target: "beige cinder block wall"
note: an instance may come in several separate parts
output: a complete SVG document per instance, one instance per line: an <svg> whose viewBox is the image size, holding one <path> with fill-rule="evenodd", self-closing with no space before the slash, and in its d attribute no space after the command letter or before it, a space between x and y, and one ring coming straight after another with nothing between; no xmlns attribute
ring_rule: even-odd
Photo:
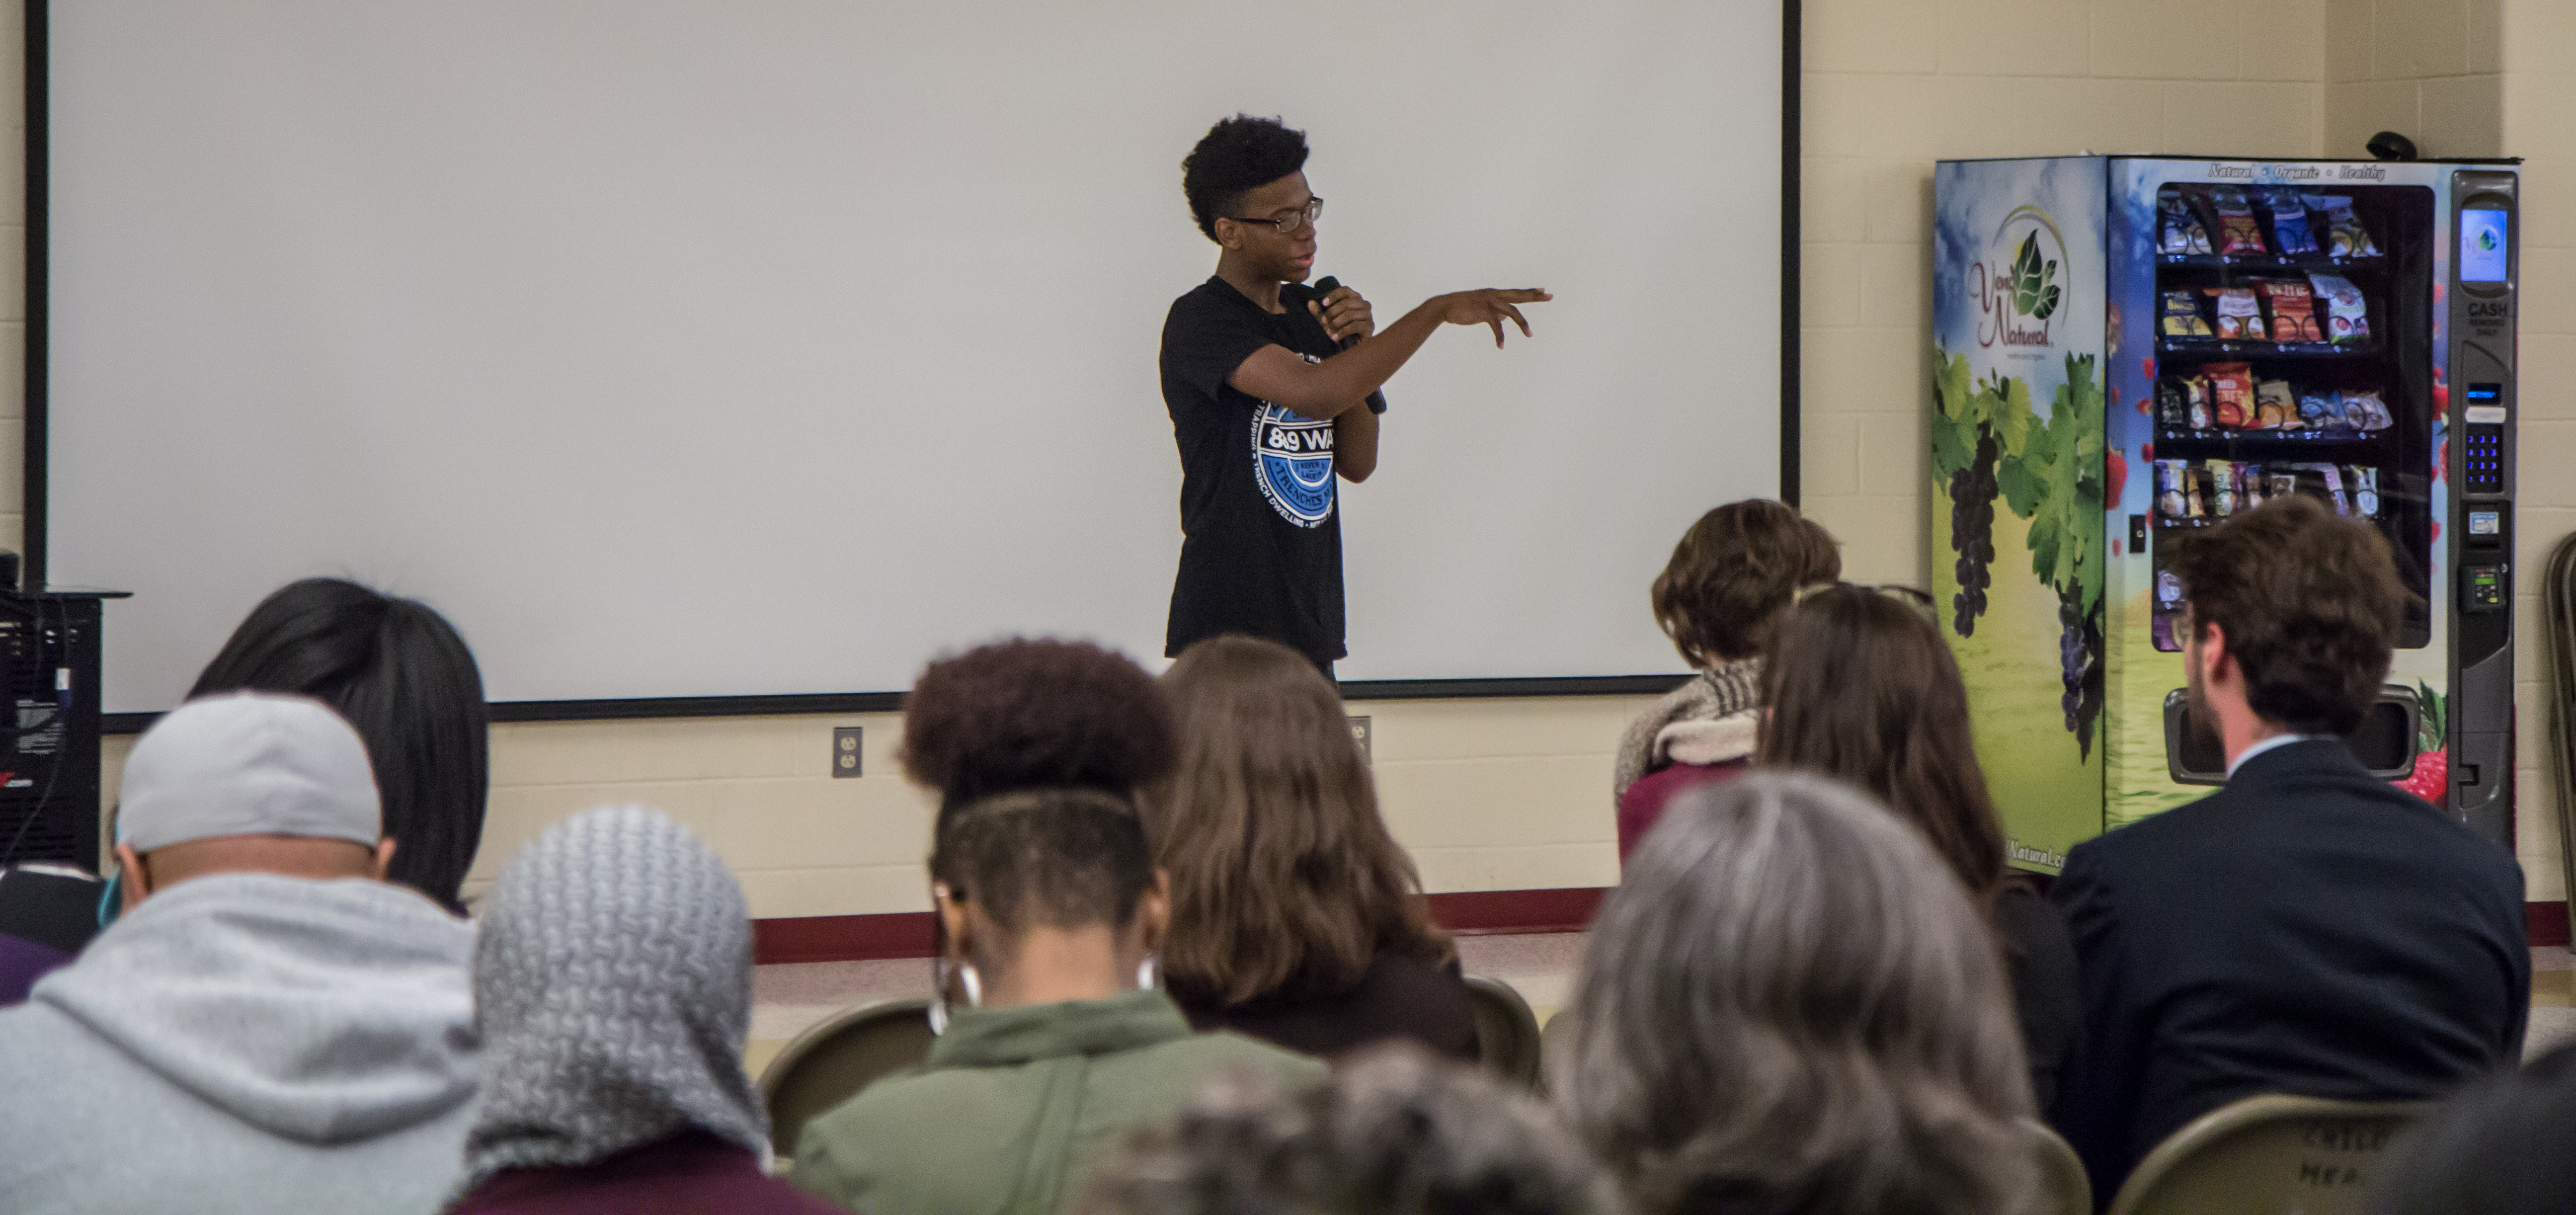
<svg viewBox="0 0 2576 1215"><path fill-rule="evenodd" d="M1929 579L1924 432L1930 173L1935 158L2126 150L2264 156L2350 155L2381 126L2408 132L2431 154L2467 155L2492 146L2531 156L2536 205L2526 233L2525 383L2576 366L2576 315L2568 271L2576 262L2576 223L2549 220L2545 200L2576 192L2576 83L2558 70L2576 59L2569 0L1809 0L1805 3L1802 483L1807 510L1844 538L1849 577L1922 584ZM736 865L762 917L920 910L928 806L894 774L899 721L890 715L500 726L494 733L494 799L478 879L548 822L600 800L645 800L684 816ZM1604 885L1616 879L1607 791L1609 754L1632 698L1357 703L1374 721L1378 773L1389 817L1435 891ZM2576 413L2526 390L2524 567L2576 521L2576 489L2547 476L2576 453ZM2525 733L2520 840L2534 900L2563 898L2534 737ZM866 778L829 780L829 728L867 726ZM2522 720L2540 720L2533 637L2523 638ZM2479 127L2480 76L2493 77L2501 128ZM24 334L12 302L0 320L0 348L16 354ZM0 450L0 505L16 503L14 451ZM20 67L0 64L14 122ZM14 378L0 408L18 416ZM0 541L15 538L17 517L4 516ZM108 750L111 783L123 747ZM15 300L16 270L0 282Z"/></svg>

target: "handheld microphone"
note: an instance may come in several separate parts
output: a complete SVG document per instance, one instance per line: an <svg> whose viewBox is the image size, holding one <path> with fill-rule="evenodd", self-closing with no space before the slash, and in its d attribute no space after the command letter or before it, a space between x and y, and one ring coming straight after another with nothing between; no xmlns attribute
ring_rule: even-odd
<svg viewBox="0 0 2576 1215"><path fill-rule="evenodd" d="M1315 297L1319 304L1322 299L1341 287L1336 277L1328 275L1314 283ZM1341 350L1348 350L1354 347L1361 339L1358 334L1346 335L1337 343Z"/></svg>

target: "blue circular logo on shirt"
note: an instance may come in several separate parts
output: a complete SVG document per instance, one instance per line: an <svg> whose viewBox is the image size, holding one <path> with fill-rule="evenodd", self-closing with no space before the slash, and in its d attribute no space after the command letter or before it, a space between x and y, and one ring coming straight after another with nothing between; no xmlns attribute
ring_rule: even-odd
<svg viewBox="0 0 2576 1215"><path fill-rule="evenodd" d="M1308 418L1282 406L1265 402L1253 414L1251 432L1257 484L1266 499L1283 518L1301 527L1317 527L1332 514L1335 498L1333 450L1335 435L1331 421Z"/></svg>

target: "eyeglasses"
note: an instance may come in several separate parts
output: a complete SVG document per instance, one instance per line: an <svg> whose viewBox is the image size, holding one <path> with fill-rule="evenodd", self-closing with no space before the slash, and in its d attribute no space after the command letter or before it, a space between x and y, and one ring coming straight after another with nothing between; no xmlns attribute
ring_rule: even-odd
<svg viewBox="0 0 2576 1215"><path fill-rule="evenodd" d="M1301 210L1289 216L1277 218L1221 217L1242 224L1271 224L1282 234L1292 233L1301 227L1318 221L1324 207L1324 199L1314 195Z"/></svg>

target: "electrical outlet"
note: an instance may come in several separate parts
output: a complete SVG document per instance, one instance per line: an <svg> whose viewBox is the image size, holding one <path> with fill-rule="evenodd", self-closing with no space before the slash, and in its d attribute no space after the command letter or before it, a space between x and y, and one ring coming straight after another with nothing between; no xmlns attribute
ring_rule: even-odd
<svg viewBox="0 0 2576 1215"><path fill-rule="evenodd" d="M1354 740L1362 754L1364 763L1373 763L1372 750L1372 729L1370 717L1364 716L1348 717L1348 724Z"/></svg>
<svg viewBox="0 0 2576 1215"><path fill-rule="evenodd" d="M833 729L832 774L833 778L855 778L862 775L862 745L863 727L837 727Z"/></svg>

